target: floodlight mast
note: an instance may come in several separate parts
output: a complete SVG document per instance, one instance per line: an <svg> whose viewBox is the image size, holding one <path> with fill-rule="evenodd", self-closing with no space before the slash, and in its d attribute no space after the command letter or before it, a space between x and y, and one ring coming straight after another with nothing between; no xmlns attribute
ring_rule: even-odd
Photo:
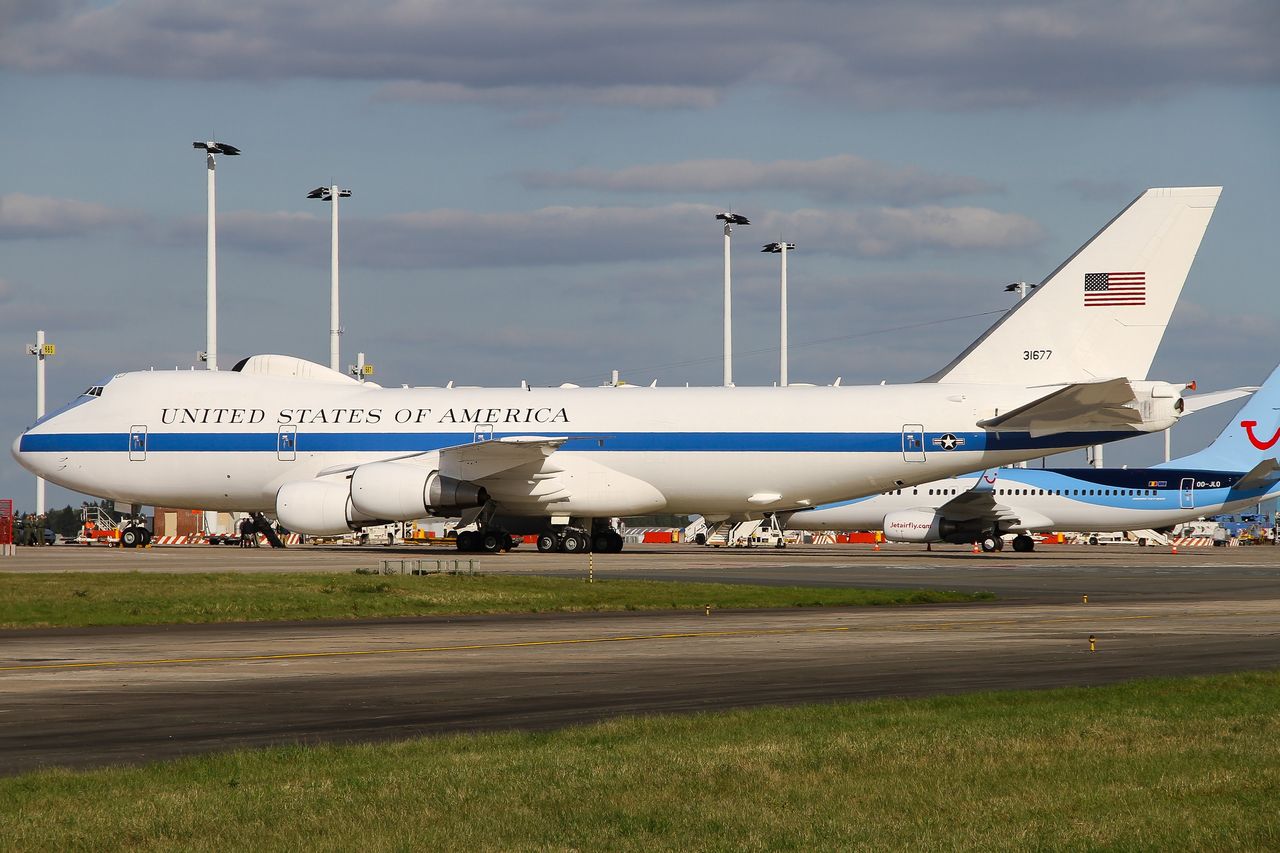
<svg viewBox="0 0 1280 853"><path fill-rule="evenodd" d="M336 371L340 371L340 337L342 330L340 323L339 273L338 199L351 197L351 190L339 188L336 184L328 187L318 187L310 192L307 198L332 202L331 235L331 309L330 332L330 368Z"/></svg>
<svg viewBox="0 0 1280 853"><path fill-rule="evenodd" d="M716 219L724 221L723 233L724 237L724 356L723 383L725 387L733 386L732 373L732 324L731 271L731 237L733 225L750 225L749 220L744 216L730 212L716 214Z"/></svg>
<svg viewBox="0 0 1280 853"><path fill-rule="evenodd" d="M208 191L207 230L207 283L206 350L200 356L206 361L208 370L217 371L217 339L216 228L216 154L223 154L230 156L240 155L240 150L234 146L210 140L193 142L193 148L206 150Z"/></svg>
<svg viewBox="0 0 1280 853"><path fill-rule="evenodd" d="M46 343L44 330L38 330L36 334L36 344L27 346L27 353L36 357L36 412L37 420L43 418L46 412L45 360L56 353L54 345ZM36 516L45 516L46 506L45 494L46 484L44 478L36 477Z"/></svg>
<svg viewBox="0 0 1280 853"><path fill-rule="evenodd" d="M761 252L781 254L780 317L780 387L786 387L788 383L788 309L787 286L787 252L796 249L795 243L781 242L775 242L764 246Z"/></svg>

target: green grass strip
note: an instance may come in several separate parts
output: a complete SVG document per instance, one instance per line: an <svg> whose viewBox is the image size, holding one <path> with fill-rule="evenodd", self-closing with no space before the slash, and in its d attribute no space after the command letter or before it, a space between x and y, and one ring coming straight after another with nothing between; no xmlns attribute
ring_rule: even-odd
<svg viewBox="0 0 1280 853"><path fill-rule="evenodd" d="M294 747L222 754L126 769L46 771L0 780L0 801L9 819L0 824L0 848L28 850L707 850L1276 850L1280 841L1280 672L1145 681L1114 686L622 719L549 733L509 733L424 739L381 745Z"/></svg>
<svg viewBox="0 0 1280 853"><path fill-rule="evenodd" d="M0 573L0 628L63 627L385 617L423 615L651 610L655 609L746 608L897 605L987 600L993 595L924 590L782 587L724 584L612 580L585 580L512 575L469 575L387 576L347 574L221 573L197 574L127 573Z"/></svg>

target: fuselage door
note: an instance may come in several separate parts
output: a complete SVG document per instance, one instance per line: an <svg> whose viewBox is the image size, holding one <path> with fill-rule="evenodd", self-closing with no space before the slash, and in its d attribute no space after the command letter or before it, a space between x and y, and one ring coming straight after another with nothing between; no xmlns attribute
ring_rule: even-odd
<svg viewBox="0 0 1280 853"><path fill-rule="evenodd" d="M279 427L277 442L277 453L279 461L295 461L297 449L297 425L284 425Z"/></svg>
<svg viewBox="0 0 1280 853"><path fill-rule="evenodd" d="M129 437L129 461L145 461L147 449L147 427L144 425L133 425L130 430Z"/></svg>
<svg viewBox="0 0 1280 853"><path fill-rule="evenodd" d="M1182 478L1180 485L1180 508L1195 508L1194 478Z"/></svg>
<svg viewBox="0 0 1280 853"><path fill-rule="evenodd" d="M494 431L493 424L478 424L474 427L473 442L479 443L480 442L493 440Z"/></svg>
<svg viewBox="0 0 1280 853"><path fill-rule="evenodd" d="M923 426L919 424L905 424L902 428L902 450L904 461L909 462L926 462L924 443L924 433Z"/></svg>

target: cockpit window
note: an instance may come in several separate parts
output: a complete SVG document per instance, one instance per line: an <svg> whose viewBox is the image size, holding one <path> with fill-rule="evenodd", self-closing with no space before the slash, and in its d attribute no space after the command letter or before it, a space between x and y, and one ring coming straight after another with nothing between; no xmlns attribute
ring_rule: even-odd
<svg viewBox="0 0 1280 853"><path fill-rule="evenodd" d="M100 397L103 391L103 385L95 385L87 389L81 396Z"/></svg>

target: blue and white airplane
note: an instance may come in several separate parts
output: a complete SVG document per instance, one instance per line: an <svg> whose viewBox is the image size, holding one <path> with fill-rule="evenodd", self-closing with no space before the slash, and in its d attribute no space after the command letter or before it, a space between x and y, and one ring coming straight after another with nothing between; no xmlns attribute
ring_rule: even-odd
<svg viewBox="0 0 1280 853"><path fill-rule="evenodd" d="M883 530L888 541L980 543L985 551L1003 547L1002 533L1016 533L1012 545L1017 552L1034 550L1033 532L1116 531L1164 528L1207 515L1230 512L1280 495L1280 369L1279 365L1214 441L1201 451L1145 469L1064 469L1002 468L888 491L883 494L779 516L788 530Z"/></svg>
<svg viewBox="0 0 1280 853"><path fill-rule="evenodd" d="M119 374L33 426L13 443L13 454L25 468L63 487L128 503L274 514L290 530L317 535L342 533L371 523L450 515L479 528L459 546L495 550L507 536L495 519L503 515L547 518L565 551L621 549L622 539L607 526L611 516L696 512L761 517L1165 429L1182 415L1184 383L1148 381L1146 376L1218 199L1220 187L1151 189L1142 194L946 368L923 382L859 387L707 388L382 388L293 357L266 354L245 359L230 371L152 371Z"/></svg>

